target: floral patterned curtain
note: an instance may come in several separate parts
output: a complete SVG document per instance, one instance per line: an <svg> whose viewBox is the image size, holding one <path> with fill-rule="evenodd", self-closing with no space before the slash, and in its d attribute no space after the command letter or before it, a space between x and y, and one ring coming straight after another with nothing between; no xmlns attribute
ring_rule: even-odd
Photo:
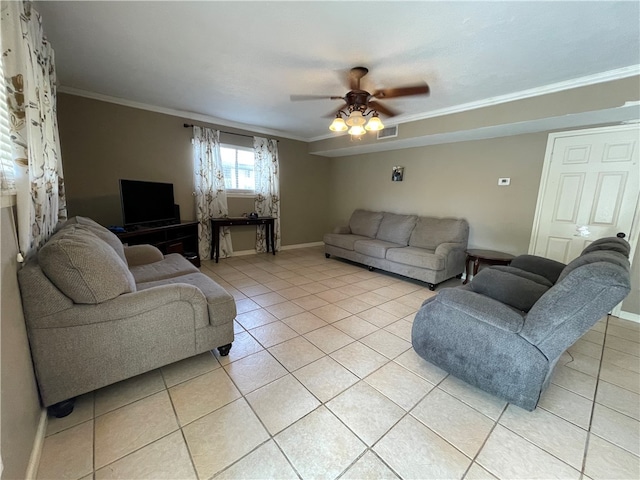
<svg viewBox="0 0 640 480"><path fill-rule="evenodd" d="M194 126L193 130L194 140L194 161L195 183L196 215L199 222L199 254L202 259L208 259L212 257L211 246L212 229L210 222L211 218L220 218L229 216L220 150L219 131L214 131L210 129ZM221 259L231 256L233 252L229 227L222 227L220 233L219 245Z"/></svg>
<svg viewBox="0 0 640 480"><path fill-rule="evenodd" d="M275 217L274 227L275 243L275 250L279 252L281 243L280 232L279 164L277 144L276 140L269 139L258 137L254 137L255 167L255 178L256 188L255 211L260 216L268 216ZM256 250L259 252L266 252L266 229L264 225L257 227Z"/></svg>
<svg viewBox="0 0 640 480"><path fill-rule="evenodd" d="M58 222L66 219L66 204L56 109L56 81L53 49L44 36L41 18L28 1L2 2L1 26L3 71L10 119L10 138L12 150L11 155L16 165L16 175L18 234L21 250L28 255L34 253L51 235Z"/></svg>

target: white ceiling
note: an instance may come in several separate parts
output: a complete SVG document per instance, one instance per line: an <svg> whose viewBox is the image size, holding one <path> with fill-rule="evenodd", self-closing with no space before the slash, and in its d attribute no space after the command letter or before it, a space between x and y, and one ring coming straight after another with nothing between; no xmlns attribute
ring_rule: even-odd
<svg viewBox="0 0 640 480"><path fill-rule="evenodd" d="M61 91L99 94L157 107L195 113L194 118L210 117L225 125L257 127L266 132L306 140L327 137L330 120L322 117L342 104L336 100L290 102L290 94L344 95L348 89L344 82L348 68L362 64L371 70L362 83L366 90L407 85L426 80L432 95L385 100L385 105L404 113L394 123L471 103L478 103L528 90L640 65L640 1L468 2L330 1L316 2L161 2L49 2L35 3L43 18L45 31L56 52L56 68Z"/></svg>

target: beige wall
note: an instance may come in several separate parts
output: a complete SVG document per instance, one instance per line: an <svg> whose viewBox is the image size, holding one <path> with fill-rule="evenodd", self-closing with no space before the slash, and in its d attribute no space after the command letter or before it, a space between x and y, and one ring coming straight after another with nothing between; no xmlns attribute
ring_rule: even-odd
<svg viewBox="0 0 640 480"><path fill-rule="evenodd" d="M1 292L0 361L1 367L0 380L1 426L0 447L4 468L2 479L23 479L25 475L35 438L41 411L25 327L17 280L16 246L11 223L11 208L1 208L0 214Z"/></svg>
<svg viewBox="0 0 640 480"><path fill-rule="evenodd" d="M470 247L494 249L516 254L527 253L547 139L547 133L541 133L493 139L407 149L332 159L332 188L331 221L334 226L346 224L353 209L359 208L444 217L465 217L470 223ZM393 165L405 166L403 182L391 182L391 174ZM511 177L511 185L498 187L498 177Z"/></svg>
<svg viewBox="0 0 640 480"><path fill-rule="evenodd" d="M121 225L121 217L118 179L124 178L174 183L175 200L180 206L182 220L195 220L191 140L192 130L183 127L184 118L127 107L77 96L61 94L58 98L58 117L69 214L88 216L105 225ZM307 143L279 138L281 204L281 233L283 246L320 241L328 226L329 182L329 159L307 154ZM234 250L249 250L255 247L255 227L233 227ZM229 198L230 215L253 211L252 200ZM241 144L251 139L229 135L220 137L223 142ZM209 125L214 128L252 134L228 128Z"/></svg>

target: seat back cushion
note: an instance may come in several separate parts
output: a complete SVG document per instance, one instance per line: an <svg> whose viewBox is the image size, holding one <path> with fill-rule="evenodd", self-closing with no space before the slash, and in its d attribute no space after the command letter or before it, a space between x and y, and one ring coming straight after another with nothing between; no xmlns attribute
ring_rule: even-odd
<svg viewBox="0 0 640 480"><path fill-rule="evenodd" d="M582 252L582 254L588 253L601 250L605 250L614 251L622 254L628 258L630 254L630 244L623 239L616 237L604 237L606 238L601 238L594 241L586 247Z"/></svg>
<svg viewBox="0 0 640 480"><path fill-rule="evenodd" d="M413 215L402 215L384 212L376 237L377 239L401 245L408 245L410 236L416 224L417 216Z"/></svg>
<svg viewBox="0 0 640 480"><path fill-rule="evenodd" d="M113 248L99 238L86 226L70 224L54 235L38 252L38 261L44 273L54 285L75 303L82 304L97 304L114 298L122 294L136 291L135 281L126 264L116 253Z"/></svg>
<svg viewBox="0 0 640 480"><path fill-rule="evenodd" d="M353 212L349 222L349 226L352 234L365 236L371 238L375 238L380 224L383 217L383 212L375 212L358 209Z"/></svg>
<svg viewBox="0 0 640 480"><path fill-rule="evenodd" d="M115 250L119 257L127 264L127 262L122 241L112 232L103 226L88 217L75 216L71 218L61 227L64 228L68 225L73 224L81 225L87 228L99 238L104 241Z"/></svg>
<svg viewBox="0 0 640 480"><path fill-rule="evenodd" d="M411 246L433 250L443 243L462 243L466 246L468 239L469 229L467 221L462 219L425 217L419 217L415 227L410 237L409 244Z"/></svg>
<svg viewBox="0 0 640 480"><path fill-rule="evenodd" d="M472 279L471 286L474 292L497 300L521 311L528 312L539 299L548 291L550 287L539 283L531 279L505 271L490 267L482 270Z"/></svg>

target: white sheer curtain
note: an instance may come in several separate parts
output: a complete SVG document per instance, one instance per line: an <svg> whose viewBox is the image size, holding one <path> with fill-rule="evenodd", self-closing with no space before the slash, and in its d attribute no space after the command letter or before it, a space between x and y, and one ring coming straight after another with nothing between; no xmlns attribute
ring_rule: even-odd
<svg viewBox="0 0 640 480"><path fill-rule="evenodd" d="M18 234L21 250L28 255L34 253L49 237L59 221L66 219L66 203L57 124L54 52L44 35L41 17L32 7L31 1L2 2L1 29L4 85L6 89L11 147L11 157L15 165L16 175Z"/></svg>
<svg viewBox="0 0 640 480"><path fill-rule="evenodd" d="M193 131L196 215L199 222L199 254L202 259L210 259L212 254L211 247L212 230L210 219L228 217L228 208L220 150L219 132L206 128L194 126ZM229 227L223 227L220 231L220 257L225 258L231 256L233 252Z"/></svg>
<svg viewBox="0 0 640 480"><path fill-rule="evenodd" d="M255 211L260 216L270 216L275 217L274 227L275 243L274 249L279 252L281 243L280 228L279 167L277 141L275 140L258 137L254 137L256 198L255 201ZM262 225L257 228L256 249L259 252L266 252L266 227Z"/></svg>

